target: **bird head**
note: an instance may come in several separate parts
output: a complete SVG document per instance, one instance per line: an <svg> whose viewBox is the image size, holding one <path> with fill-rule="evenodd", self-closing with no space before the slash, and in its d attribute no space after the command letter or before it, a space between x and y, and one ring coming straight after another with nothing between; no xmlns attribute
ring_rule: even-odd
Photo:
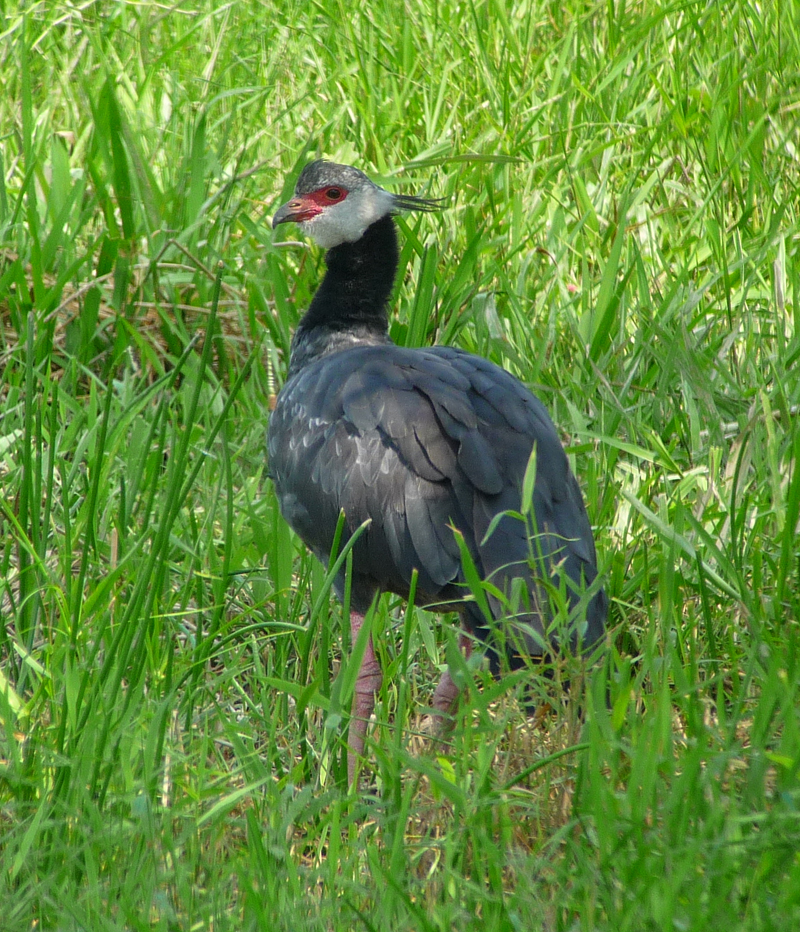
<svg viewBox="0 0 800 932"><path fill-rule="evenodd" d="M375 184L362 171L350 166L318 160L306 165L298 179L293 198L278 210L272 221L273 228L284 222L297 222L304 233L314 239L319 246L328 249L346 242L353 243L360 239L369 226L386 216L403 210L432 211L439 207L435 200L391 193Z"/></svg>

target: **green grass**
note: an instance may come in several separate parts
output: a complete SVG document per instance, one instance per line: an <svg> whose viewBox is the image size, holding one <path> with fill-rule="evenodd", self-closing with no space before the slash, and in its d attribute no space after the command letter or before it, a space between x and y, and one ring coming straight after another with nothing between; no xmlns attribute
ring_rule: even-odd
<svg viewBox="0 0 800 932"><path fill-rule="evenodd" d="M796 3L612 2L344 2L4 4L0 10L0 896L3 930L184 930L786 930L800 926L800 34ZM416 732L441 664L456 658L454 625L385 598L371 620L386 675L369 750L375 778L360 794L347 792L343 743L354 671L329 577L282 524L264 468L269 399L283 380L290 335L321 274L321 255L306 245L280 244L268 221L310 156L354 162L388 184L448 199L443 214L402 220L403 267L391 332L399 343L454 342L503 364L536 390L562 430L588 501L612 605L608 651L586 675L574 669L571 696L530 723L517 702L530 675L491 682L481 666L461 668L468 687L449 749L422 754Z"/></svg>

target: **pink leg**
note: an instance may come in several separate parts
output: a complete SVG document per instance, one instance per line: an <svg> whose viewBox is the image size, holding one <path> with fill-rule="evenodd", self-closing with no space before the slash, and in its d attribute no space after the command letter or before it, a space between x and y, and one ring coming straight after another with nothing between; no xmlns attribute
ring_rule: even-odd
<svg viewBox="0 0 800 932"><path fill-rule="evenodd" d="M447 729L447 717L451 715L455 709L460 692L453 680L448 669L443 674L435 691L432 702L433 712L431 717L437 731L441 732ZM470 657L473 647L473 639L469 636L462 633L460 637L459 646L466 659Z"/></svg>
<svg viewBox="0 0 800 932"><path fill-rule="evenodd" d="M372 638L370 635L356 680L355 691L351 713L351 720L348 738L348 781L351 786L355 782L356 774L357 757L363 755L366 731L369 720L375 705L375 696L382 683L382 673L374 651ZM364 614L351 612L350 624L351 634L351 644L354 644L364 621Z"/></svg>

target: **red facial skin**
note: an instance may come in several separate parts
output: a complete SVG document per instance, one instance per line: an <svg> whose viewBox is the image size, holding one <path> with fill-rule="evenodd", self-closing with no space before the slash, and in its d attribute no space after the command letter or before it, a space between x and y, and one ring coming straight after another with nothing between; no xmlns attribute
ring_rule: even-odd
<svg viewBox="0 0 800 932"><path fill-rule="evenodd" d="M286 222L293 222L302 223L315 217L327 207L342 201L347 197L349 191L339 186L329 185L304 195L295 197L280 208L273 221L273 226Z"/></svg>

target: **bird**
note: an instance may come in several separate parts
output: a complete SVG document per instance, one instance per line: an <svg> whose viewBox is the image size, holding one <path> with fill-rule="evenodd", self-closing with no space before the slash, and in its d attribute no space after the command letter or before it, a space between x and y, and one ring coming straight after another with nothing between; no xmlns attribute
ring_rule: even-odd
<svg viewBox="0 0 800 932"><path fill-rule="evenodd" d="M326 272L292 337L287 375L270 416L267 436L268 470L283 518L326 566L342 519L341 547L361 529L353 545L350 585L350 643L354 644L373 600L384 591L408 598L415 573L415 604L461 613L460 647L468 657L475 642L500 631L500 646L488 647L493 671L497 671L505 651L512 667L563 648L551 631L556 590L568 606L572 627L567 629L571 649L588 650L604 636L608 599L599 579L595 544L583 497L555 427L543 403L513 374L484 358L452 346L409 348L394 344L388 333L389 305L400 260L395 215L403 211L430 212L440 208L436 200L386 191L354 166L316 159L302 168L292 198L274 213L273 228L292 221L325 251ZM348 736L348 781L353 785L364 750L367 728L383 678L371 635L357 673ZM448 668L433 693L432 714L443 721L456 709L459 691ZM485 601L467 596L464 550L481 579L491 582ZM530 522L521 519L523 483L532 457L536 457ZM344 567L333 582L339 598L344 598L346 582Z"/></svg>

